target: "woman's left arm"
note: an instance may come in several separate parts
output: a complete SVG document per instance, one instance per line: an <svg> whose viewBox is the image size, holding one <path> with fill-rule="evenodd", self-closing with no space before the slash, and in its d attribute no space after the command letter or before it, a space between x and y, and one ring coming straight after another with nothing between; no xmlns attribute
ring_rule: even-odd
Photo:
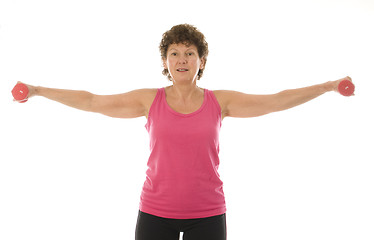
<svg viewBox="0 0 374 240"><path fill-rule="evenodd" d="M285 110L305 103L329 91L338 91L338 86L341 81L346 80L352 81L350 77L346 77L341 79L307 87L296 89L285 90L275 94L265 95L256 95L241 93L242 92L220 90L214 92L221 106L223 117L234 117L243 118L259 116L274 112Z"/></svg>

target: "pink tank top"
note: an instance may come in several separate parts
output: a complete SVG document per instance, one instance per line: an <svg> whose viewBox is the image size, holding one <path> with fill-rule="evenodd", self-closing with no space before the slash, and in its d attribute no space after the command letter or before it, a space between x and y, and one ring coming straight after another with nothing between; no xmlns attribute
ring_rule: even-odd
<svg viewBox="0 0 374 240"><path fill-rule="evenodd" d="M219 133L221 126L221 108L212 91L204 89L204 102L198 110L189 114L184 114L174 111L167 103L164 88L160 88L150 108L147 122L145 126L150 136L150 156L148 162L148 167L140 201L140 211L162 217L179 219L202 218L226 213L226 208L222 182L218 173L219 161Z"/></svg>

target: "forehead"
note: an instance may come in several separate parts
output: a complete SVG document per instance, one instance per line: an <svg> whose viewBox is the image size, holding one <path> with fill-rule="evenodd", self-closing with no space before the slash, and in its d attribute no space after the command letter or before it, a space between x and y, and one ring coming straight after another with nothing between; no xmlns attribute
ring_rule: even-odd
<svg viewBox="0 0 374 240"><path fill-rule="evenodd" d="M179 51L193 50L197 51L197 47L193 44L189 44L189 45L182 43L177 43L179 44L172 43L174 44L170 44L168 48L168 51L173 50L173 49Z"/></svg>

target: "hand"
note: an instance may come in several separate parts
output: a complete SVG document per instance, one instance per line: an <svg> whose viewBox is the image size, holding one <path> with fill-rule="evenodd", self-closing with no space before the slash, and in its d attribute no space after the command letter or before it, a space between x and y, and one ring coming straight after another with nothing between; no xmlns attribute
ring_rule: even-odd
<svg viewBox="0 0 374 240"><path fill-rule="evenodd" d="M348 76L347 77L334 81L330 82L332 83L332 90L336 92L340 92L338 90L338 87L341 81L346 80L347 80L353 83L352 79ZM354 96L354 95L355 94L351 95Z"/></svg>
<svg viewBox="0 0 374 240"><path fill-rule="evenodd" d="M26 96L26 100L27 99L36 95L36 87L31 85L26 84L19 81L18 80L17 84L24 84L26 87L27 85L27 87L29 91L28 95ZM23 100L19 100L13 99L13 101L20 102L25 101Z"/></svg>

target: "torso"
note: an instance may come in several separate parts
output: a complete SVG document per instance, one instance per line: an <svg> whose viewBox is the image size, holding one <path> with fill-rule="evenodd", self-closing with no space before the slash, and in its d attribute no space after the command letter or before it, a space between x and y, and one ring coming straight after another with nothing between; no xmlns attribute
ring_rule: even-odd
<svg viewBox="0 0 374 240"><path fill-rule="evenodd" d="M177 99L174 98L170 95L168 95L168 87L166 87L165 90L166 100L169 106L175 111L183 114L187 114L192 113L196 111L200 108L203 103L204 99L204 92L202 88L201 90L201 94L195 99L191 102L182 104L177 102ZM157 93L157 89L156 88L154 89L149 89L150 91L144 99L144 104L146 108L146 113L145 115L147 119L150 108ZM221 110L225 109L223 102L223 97L217 91L213 91L214 94L221 108ZM222 111L222 119L226 116L225 111Z"/></svg>

